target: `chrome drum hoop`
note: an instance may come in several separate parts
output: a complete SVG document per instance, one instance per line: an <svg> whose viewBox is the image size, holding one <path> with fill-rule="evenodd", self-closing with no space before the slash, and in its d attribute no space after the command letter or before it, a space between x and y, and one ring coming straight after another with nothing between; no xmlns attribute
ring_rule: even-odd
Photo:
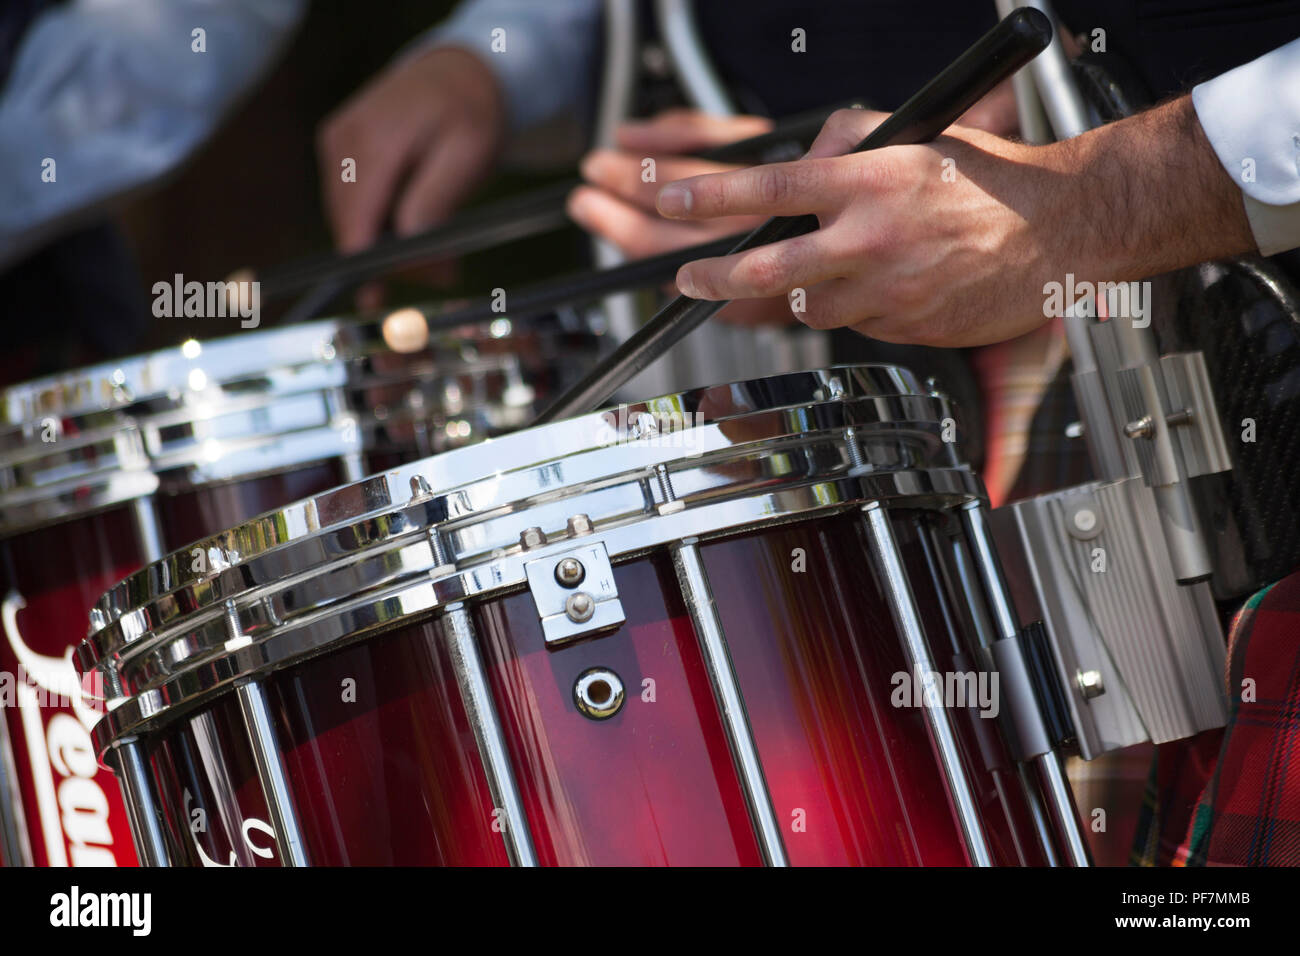
<svg viewBox="0 0 1300 956"><path fill-rule="evenodd" d="M131 577L98 603L91 616L95 631L153 631L203 607L288 578L324 573L332 566L354 562L362 552L399 547L436 532L454 562L472 561L484 554L518 546L521 529L515 515L527 509L534 515L529 526L562 528L575 513L603 523L636 519L656 494L646 481L666 467L683 497L693 501L732 497L789 484L839 477L858 466L844 440L849 430L871 432L858 415L813 432L792 431L785 411L752 416L745 425L764 430L753 440L734 445L714 426L696 436L701 455L683 462L675 449L613 447L575 454L564 459L468 482L437 495L413 489L389 507L355 521L324 522L310 508L303 517L312 531L264 549L258 545L271 539L277 526L253 523L214 538L198 541ZM878 476L931 467L939 439L924 422L891 422L872 437L857 436L857 442L869 444ZM127 653L128 641L110 634L90 638L97 659ZM408 484L409 489L431 487L418 471ZM402 470L390 473L386 491L399 487ZM834 411L864 412L863 408L841 403Z"/></svg>
<svg viewBox="0 0 1300 956"><path fill-rule="evenodd" d="M481 569L506 554L518 558L524 523L557 537L571 516L627 536L618 553L630 553L673 538L648 532L650 518L731 502L739 510L716 525L684 526L683 534L710 534L851 502L901 497L965 500L978 494L978 482L956 462L955 448L939 439L952 410L944 398L923 391L910 374L890 366L860 366L799 373L687 392L620 409L618 414L595 413L431 458L297 503L168 556L116 586L95 607L91 637L78 650L78 666L85 672L97 667L121 681L125 696L157 686L214 649L200 640L183 653L173 638L202 631L204 620L226 616L230 606L252 617L240 626L250 642L367 593L408 587L413 573L425 581L455 573L469 583L457 590L462 597L485 592ZM646 434L656 415L686 413L682 434ZM657 490L661 472L670 476L677 500L669 501ZM714 411L713 417L690 418L703 407ZM686 438L687 455L673 440ZM155 645L172 648L161 658Z"/></svg>
<svg viewBox="0 0 1300 956"><path fill-rule="evenodd" d="M250 383L271 391L278 385L278 371L333 360L332 344L341 324L336 320L323 320L282 329L266 329L201 341L191 339L182 345L78 369L11 386L0 392L0 423L19 424L53 416L79 423L82 418L111 410L126 409L151 400L165 399L189 387L193 371L201 370L205 384Z"/></svg>
<svg viewBox="0 0 1300 956"><path fill-rule="evenodd" d="M114 701L91 734L101 755L118 737L151 731L245 681L361 640L413 618L465 602L511 592L527 585L524 563L560 555L578 545L603 543L615 567L650 551L688 539L712 540L775 524L799 521L880 502L946 510L976 499L983 492L977 478L965 467L825 479L766 493L674 509L653 505L644 518L617 522L588 534L562 535L539 547L491 553L463 568L441 564L429 538L384 550L319 575L300 575L282 589L258 588L185 618L172 627L139 634L130 653L111 662L127 691ZM329 590L312 587L328 578ZM294 584L310 589L300 594Z"/></svg>
<svg viewBox="0 0 1300 956"><path fill-rule="evenodd" d="M667 468L684 503L842 476L852 467L877 473L951 466L954 453L938 436L949 409L944 399L927 396L843 398L803 405L787 405L691 427L689 456L683 456L675 441L625 443L625 432L611 430L603 414L557 423L422 461L310 498L179 550L126 579L103 596L91 613L92 633L77 655L84 670L133 652L127 647L141 634L176 625L182 618L249 591L301 576L321 576L332 567L354 563L365 550L399 547L436 531L452 562L463 562L494 551L519 546L519 522L498 520L527 509L539 515L528 524L564 527L568 517L580 513L599 523L635 519L655 497L646 477L657 468ZM555 448L585 446L591 450L556 456ZM636 407L626 417L633 422L647 414ZM499 470L501 460L519 463L510 471Z"/></svg>
<svg viewBox="0 0 1300 956"><path fill-rule="evenodd" d="M663 542L643 525L658 516L733 502L730 525L690 527L689 534L707 535L730 526L757 524L854 501L906 498L935 502L966 501L979 492L965 468L887 471L852 476L837 437L813 445L765 446L765 454L729 464L751 468L748 480L703 489L666 503L648 486L652 475L642 468L613 483L539 503L504 501L498 508L467 518L437 521L445 511L437 501L417 503L369 522L332 529L232 567L210 581L185 586L126 613L94 632L78 650L78 665L87 671L97 667L129 693L164 679L180 663L223 644L223 624L234 609L249 616L247 634L263 634L268 627L290 626L300 618L403 581L440 579L453 570L473 574L455 600L511 585L501 569L485 572L483 566L526 553L519 540L524 524L564 541L569 519L578 514L601 530L616 529L625 536L622 551L631 554ZM193 635L207 622L215 625L212 642L199 641L192 650L171 649L160 657L154 643L180 634ZM766 469L770 462L784 463L798 453L819 456L823 463L818 471L792 471L777 479ZM206 553L196 545L185 559L201 561ZM525 551L534 556L541 543Z"/></svg>
<svg viewBox="0 0 1300 956"><path fill-rule="evenodd" d="M220 582L224 568L244 566L234 589L243 590L250 582L307 570L326 556L308 553L297 561L284 557L267 578L258 576L253 560L344 526L357 525L356 533L370 540L412 531L408 524L472 518L476 512L553 497L567 489L587 490L632 472L683 459L701 461L712 452L735 456L738 444L726 432L753 427L758 433L742 436L751 444L767 439L868 425L877 437L906 432L930 445L931 464L958 465L953 445L938 445L936 437L953 410L945 398L925 392L910 373L892 366L857 366L792 374L686 392L525 430L405 465L285 506L170 554L114 586L95 604L92 629L102 629L122 616L185 588L226 591L232 584ZM646 434L644 421L684 420L710 404L730 404L727 416L703 417L679 438L678 433ZM414 488L425 489L417 499L431 504L428 516L394 515L410 507ZM196 569L192 552L197 547L215 559ZM147 628L163 623L150 618ZM763 423L753 416L768 413ZM688 455L679 452L689 442Z"/></svg>
<svg viewBox="0 0 1300 956"><path fill-rule="evenodd" d="M30 499L37 505L25 524L32 526L84 514L152 492L159 484L140 492L144 475L172 472L192 484L267 471L348 453L358 446L340 402L346 370L333 360L339 323L332 320L281 329L258 330L147 353L10 386L0 393L0 522L8 523L7 505ZM128 447L119 442L113 455L106 448L90 461L75 452L78 443L119 430L131 439ZM40 441L49 427L59 432L56 441Z"/></svg>
<svg viewBox="0 0 1300 956"><path fill-rule="evenodd" d="M160 482L152 471L141 435L135 425L119 413L107 413L94 422L94 428L45 441L46 425L39 421L0 431L0 537L88 514L155 493Z"/></svg>

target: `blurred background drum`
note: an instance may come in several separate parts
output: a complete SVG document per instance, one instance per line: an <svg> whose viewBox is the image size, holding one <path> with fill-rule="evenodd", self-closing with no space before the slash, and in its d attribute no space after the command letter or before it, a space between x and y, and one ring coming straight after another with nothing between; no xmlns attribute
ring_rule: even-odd
<svg viewBox="0 0 1300 956"><path fill-rule="evenodd" d="M138 427L118 410L80 416L76 430L64 430L60 418L34 422L0 431L0 594L4 641L0 645L0 668L7 682L0 731L0 768L5 786L0 795L0 831L5 865L115 865L135 861L119 787L96 763L89 733L100 713L85 706L71 659L74 646L85 635L84 612L99 590L150 560L159 546L149 498L158 488Z"/></svg>

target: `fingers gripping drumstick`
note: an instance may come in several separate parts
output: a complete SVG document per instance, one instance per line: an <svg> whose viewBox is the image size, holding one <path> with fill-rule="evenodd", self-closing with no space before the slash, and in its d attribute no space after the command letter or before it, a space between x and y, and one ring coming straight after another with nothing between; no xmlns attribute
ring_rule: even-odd
<svg viewBox="0 0 1300 956"><path fill-rule="evenodd" d="M1048 46L1054 33L1048 17L1033 8L1020 8L1002 20L861 141L852 152L931 141L996 86ZM536 419L536 425L585 412L606 402L615 391L724 306L727 301L700 301L680 295ZM729 251L733 254L812 231L819 226L815 216L771 218Z"/></svg>

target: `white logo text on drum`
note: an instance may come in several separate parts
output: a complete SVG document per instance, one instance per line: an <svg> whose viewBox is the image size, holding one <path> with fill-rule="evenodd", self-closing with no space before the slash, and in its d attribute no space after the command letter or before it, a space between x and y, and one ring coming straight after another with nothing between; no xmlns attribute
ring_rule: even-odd
<svg viewBox="0 0 1300 956"><path fill-rule="evenodd" d="M239 855L234 849L230 849L228 865L218 862L209 855L198 840L198 834L207 832L207 813L200 807L191 807L193 798L187 787L184 791L184 802L191 840L200 858L201 865L206 868L232 868L240 866ZM241 823L240 832L242 839L248 850L257 856L266 859L271 859L275 857L274 849L275 831L267 822L256 818L247 818ZM262 833L271 838L271 846L261 846L251 838L253 830Z"/></svg>
<svg viewBox="0 0 1300 956"><path fill-rule="evenodd" d="M977 709L980 716L986 718L996 718L1000 710L999 697L999 674L995 671L946 672L924 671L918 669L912 673L896 672L890 677L892 686L891 703L894 707L942 707L950 709Z"/></svg>
<svg viewBox="0 0 1300 956"><path fill-rule="evenodd" d="M62 659L40 654L27 647L18 629L17 614L27 605L19 593L10 591L0 606L0 619L10 647L18 661L18 677L0 673L0 698L7 707L15 695L33 776L38 813L49 866L115 866L108 798L97 780L99 770L89 732L100 717L98 706L87 703L72 662L71 646ZM67 707L73 715L58 709Z"/></svg>
<svg viewBox="0 0 1300 956"><path fill-rule="evenodd" d="M176 273L172 282L160 281L153 285L153 316L161 318L210 318L241 317L240 328L257 328L260 323L260 282L253 280L233 280L204 283L184 280L183 274Z"/></svg>
<svg viewBox="0 0 1300 956"><path fill-rule="evenodd" d="M1074 273L1067 273L1065 283L1050 281L1043 286L1044 297L1043 315L1048 318L1061 318L1070 310L1081 316L1095 316L1098 312L1097 303L1105 302L1105 316L1114 319L1121 318L1131 320L1134 328L1145 328L1150 326L1152 299L1151 281L1109 282L1076 281Z"/></svg>

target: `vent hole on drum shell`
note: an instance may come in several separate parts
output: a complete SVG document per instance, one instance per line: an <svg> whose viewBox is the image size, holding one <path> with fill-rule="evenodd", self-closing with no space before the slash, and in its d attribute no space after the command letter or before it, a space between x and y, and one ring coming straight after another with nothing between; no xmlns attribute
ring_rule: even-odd
<svg viewBox="0 0 1300 956"><path fill-rule="evenodd" d="M614 716L622 707L625 697L622 681L614 671L604 668L591 668L580 675L574 684L574 697L577 708L583 715L595 720L603 720Z"/></svg>

